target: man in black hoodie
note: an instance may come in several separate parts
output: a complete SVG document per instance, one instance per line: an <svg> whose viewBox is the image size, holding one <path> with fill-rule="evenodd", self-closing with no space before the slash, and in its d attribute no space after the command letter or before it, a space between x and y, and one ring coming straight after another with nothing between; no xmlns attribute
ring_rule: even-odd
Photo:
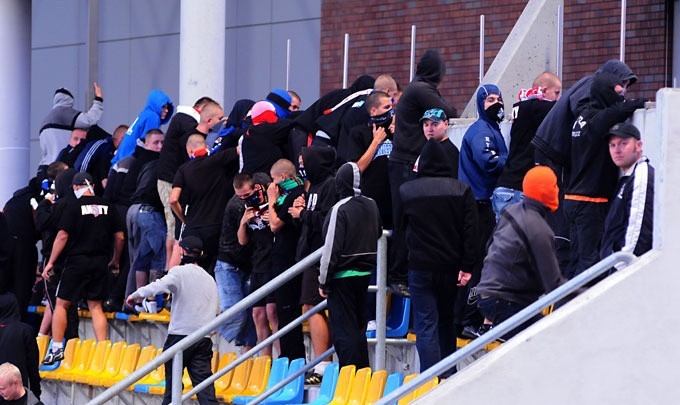
<svg viewBox="0 0 680 405"><path fill-rule="evenodd" d="M333 174L333 169L335 162L335 152L333 148L326 146L313 146L302 149L301 153L303 162L310 184L309 189L305 195L297 197L289 211L293 218L300 218L302 225L300 237L298 242L296 260L299 261L322 246L324 242L322 232L326 215L337 201L337 196ZM314 266L307 269L303 274L301 301L305 312L324 300L318 293L319 268ZM330 348L329 328L325 316L319 313L309 319L314 352L317 356ZM326 365L330 362L321 362L314 370L307 380L307 384L319 384Z"/></svg>
<svg viewBox="0 0 680 405"><path fill-rule="evenodd" d="M29 387L36 397L40 398L41 391L40 378L38 371L39 359L38 347L31 327L27 324L21 322L16 297L11 293L0 294L0 364L7 362L12 363L20 370L24 386Z"/></svg>
<svg viewBox="0 0 680 405"><path fill-rule="evenodd" d="M408 253L408 269L409 287L413 306L414 324L418 338L416 343L422 372L455 351L456 332L454 325L454 312L458 286L464 286L470 280L473 267L477 259L478 244L477 227L477 205L471 190L467 185L452 177L452 163L439 142L433 138L428 140L420 156L418 178L405 183L400 189L404 215L402 225L405 230Z"/></svg>
<svg viewBox="0 0 680 405"><path fill-rule="evenodd" d="M377 242L381 235L380 214L374 200L361 196L360 183L360 171L356 163L346 163L339 169L335 179L336 190L340 201L334 205L325 220L323 230L325 237L323 254L320 262L319 295L327 297L333 344L338 355L340 366L354 365L358 368L369 367L366 333L367 318L366 309L367 290L372 272L376 265L376 254ZM359 222L362 226L356 227Z"/></svg>
<svg viewBox="0 0 680 405"><path fill-rule="evenodd" d="M570 228L571 250L570 263L565 276L571 278L599 261L599 248L609 201L613 196L617 184L618 170L610 158L608 148L608 132L613 125L629 119L636 109L644 107L645 99L624 100L625 89L624 84L616 75L608 73L599 73L594 77L590 91L590 103L580 114L573 123L572 132L570 172L569 180L565 193L564 209Z"/></svg>
<svg viewBox="0 0 680 405"><path fill-rule="evenodd" d="M392 265L388 274L390 284L399 292L407 293L406 285L407 279L404 235L401 232L400 224L402 212L402 207L399 188L402 184L415 178L413 166L426 141L420 120L426 110L434 108L442 109L449 118L457 117L457 111L446 103L441 96L437 88L441 82L446 71L445 64L438 51L434 50L427 50L423 55L418 63L413 81L407 85L399 100L396 111L396 123L393 144L393 149L390 155L388 168L392 198L393 214L393 221L395 229L393 236L393 251L395 255Z"/></svg>

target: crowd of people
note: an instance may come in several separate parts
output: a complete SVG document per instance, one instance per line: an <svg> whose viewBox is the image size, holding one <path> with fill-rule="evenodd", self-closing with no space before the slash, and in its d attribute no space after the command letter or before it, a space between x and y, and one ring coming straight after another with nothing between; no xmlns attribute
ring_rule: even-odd
<svg viewBox="0 0 680 405"><path fill-rule="evenodd" d="M446 134L456 112L437 91L446 70L440 53L430 49L420 58L413 81L402 89L390 75L360 76L349 88L332 90L303 110L297 93L274 88L262 101L238 100L227 116L219 102L204 96L190 106L176 106L161 90L152 90L143 110L130 125L121 124L110 134L96 124L105 110L102 90L94 83L95 99L87 113L74 110L72 93L59 88L40 131L42 157L37 176L8 202L0 219L0 290L15 294L21 313L25 313L33 290L44 291L48 304L39 333L52 335L53 343L45 364L62 360L65 340L78 335L75 308L83 299L91 313L96 339L106 340L106 311L155 312L168 305L172 312L167 348L322 246L322 260L217 329L224 339L246 347L254 346L327 297L329 316L321 312L309 318L312 351L319 355L334 345L341 365L369 366L365 334L371 316L366 290L376 266L376 246L383 229L394 230L389 243L388 280L392 292L411 297L421 371L455 350L456 336L475 338L614 251L627 251L640 255L651 248L653 169L642 153L641 134L627 120L646 100L625 100L626 89L638 79L622 61L609 61L561 95L560 78L546 71L520 93L509 114L499 86L484 83L476 91L477 120L467 129L459 151ZM292 358L306 357L300 326L276 342L276 353ZM192 348L195 385L204 378L210 358L205 340ZM319 383L330 360L325 358L307 377L307 384ZM500 130L501 121L512 119L509 149ZM42 241L37 274L37 239ZM556 235L571 242L564 246L556 242Z"/></svg>

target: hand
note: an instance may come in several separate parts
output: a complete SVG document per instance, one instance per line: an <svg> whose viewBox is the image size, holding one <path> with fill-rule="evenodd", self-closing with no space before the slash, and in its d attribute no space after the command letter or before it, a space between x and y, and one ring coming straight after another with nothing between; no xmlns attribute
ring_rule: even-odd
<svg viewBox="0 0 680 405"><path fill-rule="evenodd" d="M267 189L267 193L268 199L273 204L280 195L279 188L277 184L273 182L271 182L268 187Z"/></svg>
<svg viewBox="0 0 680 405"><path fill-rule="evenodd" d="M134 307L135 303L136 305L136 300L133 296L133 294L130 294L126 299L125 303L130 307Z"/></svg>
<svg viewBox="0 0 680 405"><path fill-rule="evenodd" d="M293 206L288 209L288 213L294 218L298 218L299 220L302 211L303 211L304 208L300 207L297 207Z"/></svg>
<svg viewBox="0 0 680 405"><path fill-rule="evenodd" d="M47 193L44 197L45 199L49 201L53 204L54 204L55 200L55 195L51 193Z"/></svg>
<svg viewBox="0 0 680 405"><path fill-rule="evenodd" d="M382 127L378 127L377 128L375 124L373 124L373 142L378 143L378 144L382 142L386 139L387 135L386 130Z"/></svg>
<svg viewBox="0 0 680 405"><path fill-rule="evenodd" d="M459 271L458 278L458 282L457 286L465 286L470 280L472 276L471 273L463 272L464 271Z"/></svg>
<svg viewBox="0 0 680 405"><path fill-rule="evenodd" d="M120 271L120 267L119 262L118 260L114 258L109 262L108 267L111 273L115 276L117 276L118 275Z"/></svg>
<svg viewBox="0 0 680 405"><path fill-rule="evenodd" d="M263 211L261 215L262 220L266 221L264 222L269 222L270 220L270 218L269 209L267 209Z"/></svg>
<svg viewBox="0 0 680 405"><path fill-rule="evenodd" d="M306 206L306 202L304 194L301 194L300 196L295 199L293 203L293 207L298 208L302 208L303 210Z"/></svg>
<svg viewBox="0 0 680 405"><path fill-rule="evenodd" d="M319 295L324 298L328 298L328 295L326 291L321 288L317 289L319 290Z"/></svg>
<svg viewBox="0 0 680 405"><path fill-rule="evenodd" d="M248 223L255 215L253 208L249 207L250 208L246 208L242 217L240 225L243 226L247 225Z"/></svg>
<svg viewBox="0 0 680 405"><path fill-rule="evenodd" d="M93 84L95 95L96 97L103 98L103 95L101 89L97 83L98 82L94 82Z"/></svg>
<svg viewBox="0 0 680 405"><path fill-rule="evenodd" d="M53 264L49 263L44 267L42 274L43 279L48 280L46 281L51 281L51 278L50 273L53 269Z"/></svg>
<svg viewBox="0 0 680 405"><path fill-rule="evenodd" d="M396 126L396 115L392 117L392 122L389 127L389 131L393 134L394 134Z"/></svg>

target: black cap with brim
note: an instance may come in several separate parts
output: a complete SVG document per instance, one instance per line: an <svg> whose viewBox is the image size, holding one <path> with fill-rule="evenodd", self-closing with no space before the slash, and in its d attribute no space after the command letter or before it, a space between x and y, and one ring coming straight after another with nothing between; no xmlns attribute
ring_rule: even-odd
<svg viewBox="0 0 680 405"><path fill-rule="evenodd" d="M634 138L638 140L641 140L641 135L638 129L633 125L625 122L623 123L619 123L613 126L607 133L611 136L616 136L622 138Z"/></svg>
<svg viewBox="0 0 680 405"><path fill-rule="evenodd" d="M202 254L203 248L203 244L200 238L193 236L184 236L179 242L179 246L185 250L188 254L197 256Z"/></svg>
<svg viewBox="0 0 680 405"><path fill-rule="evenodd" d="M72 181L72 185L83 186L88 185L88 186L92 184L93 180L90 174L86 172L80 172L75 174Z"/></svg>

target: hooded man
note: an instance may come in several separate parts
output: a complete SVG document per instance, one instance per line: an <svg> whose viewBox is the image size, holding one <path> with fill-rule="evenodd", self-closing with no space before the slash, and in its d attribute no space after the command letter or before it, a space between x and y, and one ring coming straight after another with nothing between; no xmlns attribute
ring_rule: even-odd
<svg viewBox="0 0 680 405"><path fill-rule="evenodd" d="M285 119L291 114L290 107L292 100L291 95L284 89L277 88L273 90L267 95L266 100L270 102L275 108L277 117L280 119Z"/></svg>
<svg viewBox="0 0 680 405"><path fill-rule="evenodd" d="M588 107L584 108L573 124L572 131L570 174L564 197L564 210L570 229L571 255L566 277L571 278L599 261L599 249L609 202L615 193L618 177L618 169L609 156L608 143L608 134L611 127L630 118L636 109L644 107L645 99L625 100L625 85L616 75L609 73L599 73L594 77L590 91L590 101Z"/></svg>
<svg viewBox="0 0 680 405"><path fill-rule="evenodd" d="M454 314L458 287L467 285L478 257L477 210L473 194L467 185L452 177L453 168L450 156L435 138L430 138L420 154L418 178L403 184L400 189L404 215L403 222L408 250L408 279L414 314L414 324L418 338L416 343L422 372L455 351L456 332L454 325Z"/></svg>
<svg viewBox="0 0 680 405"><path fill-rule="evenodd" d="M174 107L172 101L165 93L160 90L151 90L147 99L146 105L135 120L131 125L118 148L116 153L112 160L112 165L133 153L138 140L144 136L150 129L157 129L169 122L174 112Z"/></svg>
<svg viewBox="0 0 680 405"><path fill-rule="evenodd" d="M268 101L259 101L253 105L251 112L252 125L248 127L240 142L241 148L241 171L252 174L261 172L268 174L273 164L280 159L287 157L287 147L289 134L293 124L291 120L279 119L275 105Z"/></svg>
<svg viewBox="0 0 680 405"><path fill-rule="evenodd" d="M564 282L555 254L554 234L546 222L547 213L556 211L559 205L557 179L553 171L547 166L537 166L528 171L524 178L522 185L525 197L521 202L508 206L502 213L489 246L477 291L480 297L478 305L483 315L495 325L499 324L537 300L539 296L551 291ZM538 316L504 336L509 338L540 318Z"/></svg>
<svg viewBox="0 0 680 405"><path fill-rule="evenodd" d="M87 112L81 112L73 108L74 102L74 98L72 94L68 89L62 88L56 90L54 95L53 104L53 108L43 121L39 133L41 152L41 159L39 165L39 172L44 171L48 165L57 159L58 154L69 142L72 130L76 128L86 129L98 122L102 115L103 111L103 101L101 89L96 82L93 84L95 95L92 105ZM45 176L38 176L42 180Z"/></svg>
<svg viewBox="0 0 680 405"><path fill-rule="evenodd" d="M41 394L40 377L38 371L39 360L38 358L39 354L36 340L32 329L28 324L21 322L16 297L11 293L0 294L0 349L0 364L8 362L13 364L19 369L24 386L29 387L33 394L39 399Z"/></svg>
<svg viewBox="0 0 680 405"><path fill-rule="evenodd" d="M336 191L340 200L333 207L325 219L323 228L324 240L324 248L320 263L319 286L319 295L328 298L329 315L333 344L338 355L340 366L354 365L358 368L369 367L368 351L366 337L367 314L366 309L367 290L372 272L376 265L376 256L377 242L381 235L380 215L375 200L361 196L359 167L354 163L346 163L339 169L335 178ZM362 227L357 227L356 223L361 223Z"/></svg>
<svg viewBox="0 0 680 405"><path fill-rule="evenodd" d="M438 51L434 50L427 50L423 55L418 63L413 81L407 85L402 94L397 105L393 149L390 155L388 167L393 213L393 223L395 230L392 239L394 256L392 265L388 272L388 282L395 291L402 294L408 294L407 283L407 272L404 236L401 232L401 223L402 207L399 188L402 184L415 178L413 167L426 141L420 119L426 110L435 108L442 109L447 117L453 118L457 116L457 111L446 103L436 87L442 82L446 69L444 62Z"/></svg>

